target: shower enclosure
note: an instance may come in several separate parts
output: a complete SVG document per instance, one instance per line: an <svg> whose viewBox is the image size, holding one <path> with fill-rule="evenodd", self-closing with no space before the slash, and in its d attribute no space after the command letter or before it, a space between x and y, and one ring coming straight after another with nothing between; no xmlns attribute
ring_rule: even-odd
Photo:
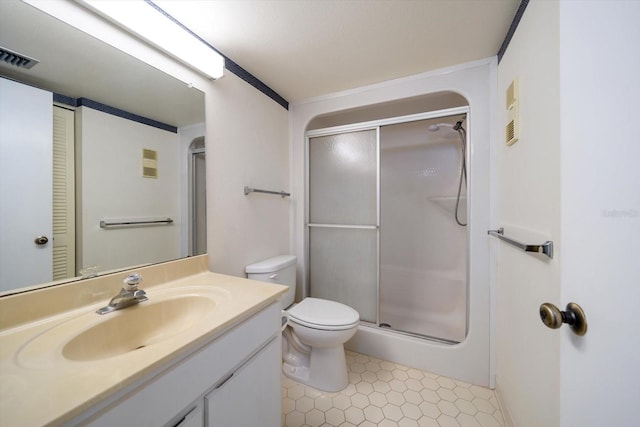
<svg viewBox="0 0 640 427"><path fill-rule="evenodd" d="M445 343L463 342L467 332L467 247L465 167L462 132L454 130L456 123L466 118L468 111L465 107L444 111L310 131L307 135L307 231L310 296L343 302L358 311L364 324L415 336L427 337Z"/></svg>

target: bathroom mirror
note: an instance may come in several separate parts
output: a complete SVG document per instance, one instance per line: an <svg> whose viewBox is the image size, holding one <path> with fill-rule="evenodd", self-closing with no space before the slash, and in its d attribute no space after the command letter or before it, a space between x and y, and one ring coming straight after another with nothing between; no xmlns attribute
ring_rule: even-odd
<svg viewBox="0 0 640 427"><path fill-rule="evenodd" d="M196 213L190 206L196 205L190 192L194 185L191 176L205 176L192 168L202 167L205 113L203 93L131 56L18 0L1 0L0 5L0 46L39 60L32 69L19 68L0 61L0 77L68 97L61 107L75 117L75 172L74 207L76 240L74 273L32 282L5 281L0 288L0 296L73 280L80 280L80 270L88 275L121 270L134 266L155 263L197 254L192 247L191 224ZM100 227L100 221L156 220L171 217L168 223L131 226ZM144 149L155 153L145 153L156 157L157 177L143 177ZM2 180L15 182L24 193L36 191L31 182L24 177L30 173L23 168L20 175ZM23 214L8 224L3 210L3 241L7 231L30 226ZM27 149L22 155L2 161L17 161L20 156L34 162L44 153ZM0 204L4 206L15 204L16 198L3 191L0 195ZM26 259L27 255L14 247L0 250L0 256L7 258L9 252ZM96 102L74 107L68 105L81 98ZM36 265L27 263L22 271L37 269ZM111 114L114 108L125 113L124 117ZM88 159L89 145L93 145L92 160ZM141 147L123 146L130 141ZM170 126L160 129L155 122ZM41 234L38 230L33 230L34 238ZM203 194L199 183L197 193Z"/></svg>

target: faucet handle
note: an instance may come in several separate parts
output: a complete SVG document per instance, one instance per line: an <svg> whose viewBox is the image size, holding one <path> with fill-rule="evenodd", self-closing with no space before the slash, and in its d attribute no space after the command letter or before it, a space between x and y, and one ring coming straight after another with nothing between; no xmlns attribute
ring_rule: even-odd
<svg viewBox="0 0 640 427"><path fill-rule="evenodd" d="M135 274L128 275L123 281L124 285L124 289L128 291L134 291L138 289L138 284L143 280L141 275L138 273L133 273Z"/></svg>

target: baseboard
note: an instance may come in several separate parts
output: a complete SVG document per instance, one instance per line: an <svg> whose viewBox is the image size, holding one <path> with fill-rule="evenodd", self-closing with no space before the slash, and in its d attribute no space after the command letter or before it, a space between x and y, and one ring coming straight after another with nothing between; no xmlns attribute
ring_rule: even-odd
<svg viewBox="0 0 640 427"><path fill-rule="evenodd" d="M514 422L511 414L509 408L506 398L503 394L498 380L496 377L496 382L494 392L495 390L496 397L502 413L505 424L505 427L516 427Z"/></svg>

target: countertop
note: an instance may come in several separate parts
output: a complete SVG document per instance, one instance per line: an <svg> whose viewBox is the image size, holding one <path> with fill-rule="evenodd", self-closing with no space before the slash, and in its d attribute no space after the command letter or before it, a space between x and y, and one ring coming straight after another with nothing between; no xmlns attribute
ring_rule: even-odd
<svg viewBox="0 0 640 427"><path fill-rule="evenodd" d="M101 316L93 312L109 301L101 301L8 328L0 331L0 426L37 426L62 423L75 417L106 398L183 358L278 299L285 291L286 287L209 272L202 272L145 288L150 301ZM96 360L70 360L62 355L62 349L69 340L110 316L117 316L128 310L136 310L144 305L180 292L195 294L199 292L210 292L216 302L214 307L202 317L193 321L190 327L168 338L127 353Z"/></svg>

